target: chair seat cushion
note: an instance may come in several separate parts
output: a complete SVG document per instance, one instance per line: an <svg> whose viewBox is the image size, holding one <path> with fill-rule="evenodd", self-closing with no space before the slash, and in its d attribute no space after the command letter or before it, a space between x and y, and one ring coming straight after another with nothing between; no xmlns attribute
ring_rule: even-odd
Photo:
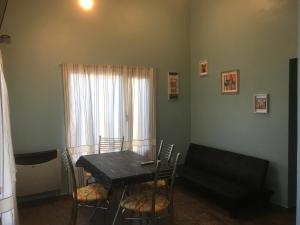
<svg viewBox="0 0 300 225"><path fill-rule="evenodd" d="M152 208L152 192L148 191L149 192L142 192L134 194L131 195L125 198L121 203L121 207L126 208L124 209L130 210L136 212L144 213L145 212L151 212ZM170 203L166 196L165 196L161 194L156 194L155 197L155 213L160 212L168 207Z"/></svg>
<svg viewBox="0 0 300 225"><path fill-rule="evenodd" d="M89 172L85 172L85 177L92 177L92 174Z"/></svg>
<svg viewBox="0 0 300 225"><path fill-rule="evenodd" d="M98 184L93 184L83 187L77 189L77 199L79 202L83 202L98 201L105 200L107 197L107 192L102 185Z"/></svg>
<svg viewBox="0 0 300 225"><path fill-rule="evenodd" d="M242 199L252 195L252 194L256 192L256 190L248 186L242 185L234 181L229 180L227 179L202 170L195 170L191 168L185 167L186 168L181 168L180 173L183 177L195 183L205 189L224 198L229 199L236 201L240 199Z"/></svg>
<svg viewBox="0 0 300 225"><path fill-rule="evenodd" d="M166 180L162 179L158 180L157 179L156 187L159 188L165 188L167 187L167 183ZM148 181L150 182L146 182L142 184L143 187L148 188L153 188L154 186L154 181Z"/></svg>

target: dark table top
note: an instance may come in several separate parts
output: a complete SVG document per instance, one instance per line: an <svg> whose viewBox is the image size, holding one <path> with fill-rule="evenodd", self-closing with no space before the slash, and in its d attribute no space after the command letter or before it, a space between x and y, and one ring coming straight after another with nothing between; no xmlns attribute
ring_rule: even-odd
<svg viewBox="0 0 300 225"><path fill-rule="evenodd" d="M154 164L143 166L142 167L141 162L149 161L146 158L131 151L124 151L120 152L115 152L80 156L76 163L76 166L85 168L83 169L89 172L107 188L111 188L113 186L126 185L134 183L148 181L154 178L154 176L156 165Z"/></svg>

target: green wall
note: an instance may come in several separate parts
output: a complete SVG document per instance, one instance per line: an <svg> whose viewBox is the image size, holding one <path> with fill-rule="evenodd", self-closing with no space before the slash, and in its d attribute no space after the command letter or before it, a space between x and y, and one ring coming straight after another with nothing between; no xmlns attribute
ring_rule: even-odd
<svg viewBox="0 0 300 225"><path fill-rule="evenodd" d="M23 1L9 0L6 17L3 26L2 33L11 35L12 39L11 44L2 46L5 70L10 99L13 140L15 152L19 153L43 150L65 146L65 135L62 78L59 63L113 64L138 65L152 66L158 69L157 80L157 137L165 139L176 144L177 150L187 149L190 129L189 122L190 91L189 70L189 2L185 0L97 0L94 10L88 13L80 9L76 1L64 0L53 0L49 1L31 0ZM180 72L180 97L178 101L170 102L167 97L167 74L170 70Z"/></svg>
<svg viewBox="0 0 300 225"><path fill-rule="evenodd" d="M297 56L297 0L282 1L278 0L252 0L248 1L230 0L213 1L209 0L191 0L191 7L191 90L191 141L205 145L226 149L236 152L269 160L271 162L268 176L267 185L276 192L273 201L287 207L288 175L288 79L289 59ZM240 95L221 95L220 80L220 72L233 69L240 69ZM253 96L257 93L270 93L270 113L266 115L260 115L253 113ZM209 75L205 77L197 77L197 64L200 59L209 59Z"/></svg>

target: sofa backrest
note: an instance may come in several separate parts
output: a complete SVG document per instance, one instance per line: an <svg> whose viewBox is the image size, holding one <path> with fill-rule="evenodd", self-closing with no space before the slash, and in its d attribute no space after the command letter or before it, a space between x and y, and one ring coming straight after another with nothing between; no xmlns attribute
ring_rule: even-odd
<svg viewBox="0 0 300 225"><path fill-rule="evenodd" d="M253 188L260 189L263 187L265 178L269 163L267 160L257 158L235 153L227 151L199 145L191 143L186 158L185 162L185 166L192 168L196 170L203 170L214 174L234 181L241 184L248 185Z"/></svg>

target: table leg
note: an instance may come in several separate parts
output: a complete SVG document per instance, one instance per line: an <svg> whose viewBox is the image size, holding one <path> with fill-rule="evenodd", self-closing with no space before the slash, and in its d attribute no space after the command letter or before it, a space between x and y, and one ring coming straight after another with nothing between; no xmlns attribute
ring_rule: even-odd
<svg viewBox="0 0 300 225"><path fill-rule="evenodd" d="M119 213L121 207L121 203L124 197L127 187L126 184L123 188L121 197L119 202L118 207L116 211L112 225L115 225L117 221Z"/></svg>

